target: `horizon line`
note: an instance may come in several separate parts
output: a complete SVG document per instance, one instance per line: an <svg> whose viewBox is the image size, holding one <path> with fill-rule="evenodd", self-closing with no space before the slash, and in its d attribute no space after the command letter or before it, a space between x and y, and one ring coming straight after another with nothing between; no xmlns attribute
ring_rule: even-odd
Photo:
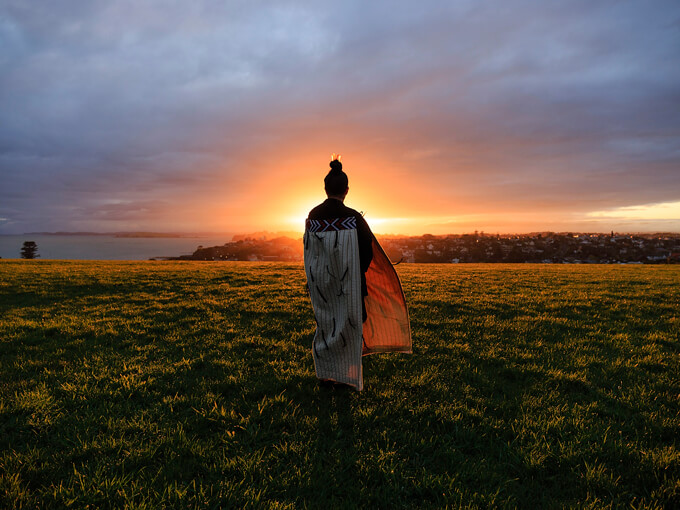
<svg viewBox="0 0 680 510"><path fill-rule="evenodd" d="M74 236L78 235L87 236L109 236L134 235L151 237L155 236L192 237L199 237L229 235L233 237L254 236L260 234L274 235L279 234L290 234L303 235L304 231L288 230L277 230L273 231L263 230L245 233L233 231L216 231L200 232L131 230L132 231L111 231L107 232L89 231L40 231L17 233L0 233L0 236L20 236L37 235ZM494 232L479 229L457 233L453 232L442 234L433 234L429 232L424 232L416 234L386 233L372 232L377 236L408 237L419 237L427 235L438 237L469 235L491 236L504 235L559 234L587 234L594 235L598 234L609 235L634 235L639 234L650 235L663 234L680 235L680 231L653 230L645 231L618 231L610 229L605 231L575 230L538 230Z"/></svg>

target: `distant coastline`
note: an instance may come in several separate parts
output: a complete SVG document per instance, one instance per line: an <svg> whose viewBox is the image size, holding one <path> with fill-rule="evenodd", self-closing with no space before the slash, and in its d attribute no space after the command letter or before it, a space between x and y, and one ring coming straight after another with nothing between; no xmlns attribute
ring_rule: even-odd
<svg viewBox="0 0 680 510"><path fill-rule="evenodd" d="M0 258L5 259L19 258L23 242L30 241L37 243L40 260L148 260L154 257L175 256L179 254L191 254L200 246L211 246L223 244L231 239L232 234L217 234L209 235L177 233L152 233L153 235L143 232L91 233L62 233L54 232L38 233L34 232L25 234L0 234Z"/></svg>
<svg viewBox="0 0 680 510"><path fill-rule="evenodd" d="M122 238L198 238L205 236L201 234L168 233L156 232L109 232L105 233L95 232L71 232L59 231L57 232L29 232L22 234L25 236L32 235L55 236L102 236Z"/></svg>
<svg viewBox="0 0 680 510"><path fill-rule="evenodd" d="M439 236L426 234L421 236L376 235L392 261L420 263L490 262L593 263L680 263L680 233L629 234L615 233L561 233L547 232L519 235L486 234L482 231L471 234ZM302 261L302 238L298 233L258 232L248 235L153 232L51 232L16 235L0 234L0 259L19 258L23 242L32 241L37 244L39 257L43 260L201 260Z"/></svg>

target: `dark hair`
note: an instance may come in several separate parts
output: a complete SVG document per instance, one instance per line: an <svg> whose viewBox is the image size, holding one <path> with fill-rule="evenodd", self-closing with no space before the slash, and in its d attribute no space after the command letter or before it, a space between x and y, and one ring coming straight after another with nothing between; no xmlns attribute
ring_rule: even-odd
<svg viewBox="0 0 680 510"><path fill-rule="evenodd" d="M331 169L324 179L325 190L328 195L340 195L344 194L348 187L348 177L342 170L342 163L336 159L330 162L330 167Z"/></svg>

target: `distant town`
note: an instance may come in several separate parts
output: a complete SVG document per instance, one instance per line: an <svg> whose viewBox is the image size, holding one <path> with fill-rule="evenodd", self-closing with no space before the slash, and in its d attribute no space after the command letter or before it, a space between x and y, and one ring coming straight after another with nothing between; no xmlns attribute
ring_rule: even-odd
<svg viewBox="0 0 680 510"><path fill-rule="evenodd" d="M469 234L454 235L390 236L378 236L381 245L393 263L505 263L640 264L680 264L680 233L629 234L612 233L558 233L548 232L512 235L492 234L477 231ZM199 246L192 255L167 258L173 260L275 261L301 261L303 257L302 239L283 236L271 238L266 235L236 236L231 241L221 246L206 247Z"/></svg>

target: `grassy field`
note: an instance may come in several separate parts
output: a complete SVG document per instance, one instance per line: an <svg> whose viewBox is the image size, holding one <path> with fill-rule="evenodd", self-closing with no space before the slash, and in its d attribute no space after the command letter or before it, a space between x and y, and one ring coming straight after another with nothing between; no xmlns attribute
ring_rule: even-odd
<svg viewBox="0 0 680 510"><path fill-rule="evenodd" d="M679 508L680 496L680 266L467 265L398 265L410 309L414 346L413 355L378 355L364 358L365 391L318 389L310 351L314 323L301 265L279 263L0 261L0 507L271 508L566 508Z"/></svg>

